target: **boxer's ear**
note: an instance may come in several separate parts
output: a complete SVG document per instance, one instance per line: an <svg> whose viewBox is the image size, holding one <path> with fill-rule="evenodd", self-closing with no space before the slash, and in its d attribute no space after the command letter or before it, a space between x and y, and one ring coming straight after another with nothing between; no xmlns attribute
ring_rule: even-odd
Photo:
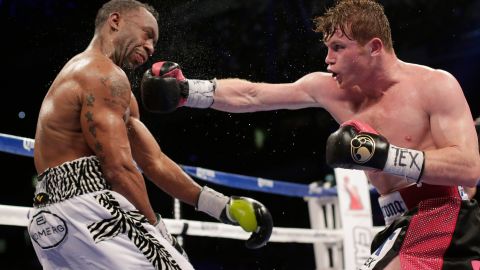
<svg viewBox="0 0 480 270"><path fill-rule="evenodd" d="M119 30L120 21L120 17L121 17L119 13L118 12L114 12L109 15L108 22L111 31L115 32Z"/></svg>
<svg viewBox="0 0 480 270"><path fill-rule="evenodd" d="M368 49L371 56L374 56L379 55L383 47L383 42L378 38L373 38L366 44L367 48Z"/></svg>

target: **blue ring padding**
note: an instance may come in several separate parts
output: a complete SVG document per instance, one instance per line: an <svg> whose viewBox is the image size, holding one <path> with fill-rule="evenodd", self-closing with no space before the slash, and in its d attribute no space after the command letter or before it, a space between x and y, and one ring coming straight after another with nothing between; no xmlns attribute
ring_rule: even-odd
<svg viewBox="0 0 480 270"><path fill-rule="evenodd" d="M208 182L230 187L248 190L257 191L294 197L314 197L337 196L337 192L336 188L323 188L313 185L312 186L287 182L283 181L265 179L217 171L189 166L181 165L184 171L191 176ZM33 157L34 149L34 140L27 138L0 133L0 151L23 156Z"/></svg>
<svg viewBox="0 0 480 270"><path fill-rule="evenodd" d="M34 140L32 139L16 136L5 134L0 133L0 151L18 155L30 157L33 157L34 149Z"/></svg>
<svg viewBox="0 0 480 270"><path fill-rule="evenodd" d="M319 187L293 183L283 181L260 178L211 170L202 168L182 165L182 167L186 173L193 177L212 183L235 188L283 195L295 197L314 197L337 196L337 192L336 188L329 188L327 189Z"/></svg>

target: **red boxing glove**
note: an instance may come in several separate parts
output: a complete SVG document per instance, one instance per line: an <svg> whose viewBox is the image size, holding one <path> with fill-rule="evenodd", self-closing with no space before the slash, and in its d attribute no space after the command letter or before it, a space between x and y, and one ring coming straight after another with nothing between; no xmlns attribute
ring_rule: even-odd
<svg viewBox="0 0 480 270"><path fill-rule="evenodd" d="M180 81L186 81L186 80L181 70L179 65L177 63L166 61L161 61L163 62L158 62L152 65L151 69L151 73L155 76L162 77L171 77L176 79Z"/></svg>

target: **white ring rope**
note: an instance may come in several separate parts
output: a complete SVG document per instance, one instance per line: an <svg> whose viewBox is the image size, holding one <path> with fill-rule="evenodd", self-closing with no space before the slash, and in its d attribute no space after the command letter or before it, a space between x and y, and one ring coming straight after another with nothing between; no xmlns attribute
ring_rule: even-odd
<svg viewBox="0 0 480 270"><path fill-rule="evenodd" d="M179 219L164 219L167 227L172 234L180 234L185 233L186 235L210 237L236 239L243 240L248 239L249 233L243 231L240 227L216 222L208 222ZM294 228L286 228L274 227L270 241L273 242L284 242L307 243L323 242L324 243L335 243L342 240L342 232L339 230L318 230ZM20 226L24 227L28 226L28 211L32 208L19 206L0 205L0 225ZM185 226L188 226L185 231Z"/></svg>

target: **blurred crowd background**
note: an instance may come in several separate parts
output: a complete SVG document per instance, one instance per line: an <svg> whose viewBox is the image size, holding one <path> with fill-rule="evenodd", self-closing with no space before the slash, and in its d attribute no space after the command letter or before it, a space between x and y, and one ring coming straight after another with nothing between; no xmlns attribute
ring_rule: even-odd
<svg viewBox="0 0 480 270"><path fill-rule="evenodd" d="M326 50L321 41L321 36L313 32L312 18L323 13L335 1L309 0L167 0L163 1L149 1L160 13L160 37L153 59L130 75L134 92L138 95L139 77L154 61L167 60L178 62L187 78L200 79L238 77L250 80L275 83L293 81L310 72L324 70ZM325 110L319 109L285 110L240 114L234 114L198 109L182 108L173 113L156 115L143 111L142 118L157 139L165 153L178 163L234 173L306 184L314 182L332 182L332 170L324 163L325 138L339 127ZM56 0L0 0L1 70L0 92L2 97L0 133L33 138L39 109L43 98L55 76L69 58L85 49L93 34L95 12L106 1ZM395 50L400 59L446 70L453 74L461 84L474 117L480 115L478 86L480 81L480 0L399 0L395 1L381 1L391 24ZM197 269L314 269L313 246L306 244L288 244L270 243L264 248L254 251L245 249L242 241L222 239L185 236L185 248ZM0 204L31 206L35 173L32 158L0 153L2 168L0 195ZM263 202L272 212L276 226L310 228L306 203L301 199L233 189L212 185L226 194L251 196ZM0 226L0 269L41 269L35 255L25 228ZM171 198L149 184L149 192L153 207L169 219L173 216ZM210 221L214 220L188 206L182 206L183 218Z"/></svg>

